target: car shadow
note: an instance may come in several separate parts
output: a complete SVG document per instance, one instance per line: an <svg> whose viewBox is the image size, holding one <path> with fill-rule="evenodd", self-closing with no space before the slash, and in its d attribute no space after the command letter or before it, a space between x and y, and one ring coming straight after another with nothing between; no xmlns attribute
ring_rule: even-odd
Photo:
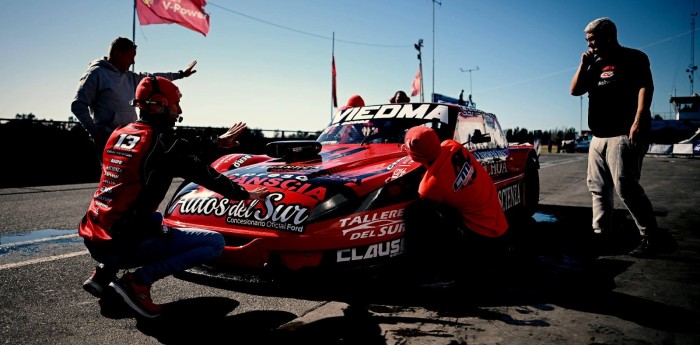
<svg viewBox="0 0 700 345"><path fill-rule="evenodd" d="M226 316L232 310L231 305L234 301L221 299L205 303L200 299L186 299L166 305L167 310L159 317L152 319L138 318L136 328L144 334L152 337L164 344L218 344L222 343L249 344L259 344L261 340L269 338L277 327L294 319L296 315L289 312L273 310L263 310L247 312Z"/></svg>
<svg viewBox="0 0 700 345"><path fill-rule="evenodd" d="M613 219L615 232L605 235L604 240L592 238L590 232L591 208L541 205L538 213L533 218L510 226L513 233L513 247L507 258L494 266L467 272L450 285L443 287L425 286L415 283L416 273L413 268L397 265L370 275L348 273L298 276L261 285L226 281L197 276L183 276L179 277L198 283L254 294L320 300L342 301L349 305L342 316L330 317L289 329L262 332L259 336L301 341L312 344L336 342L340 339L355 339L359 343L385 343L378 326L388 323L397 324L402 323L449 324L444 318L417 318L401 316L417 308L423 308L450 319L471 317L502 322L509 325L547 327L551 325L546 321L526 316L520 319L517 314L529 314L528 308L549 310L554 306L591 313L609 315L659 330L697 334L700 317L696 312L615 291L615 278L636 262L625 255L639 242L639 235L632 219L625 210L616 210ZM518 313L505 313L494 307L515 308ZM408 333L421 331L415 329L404 329ZM656 260L667 260L661 256Z"/></svg>

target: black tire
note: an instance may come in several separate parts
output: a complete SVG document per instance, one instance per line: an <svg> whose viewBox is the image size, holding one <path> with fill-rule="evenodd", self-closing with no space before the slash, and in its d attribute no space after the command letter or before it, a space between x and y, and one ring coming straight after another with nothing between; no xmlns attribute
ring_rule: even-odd
<svg viewBox="0 0 700 345"><path fill-rule="evenodd" d="M525 215L528 217L532 216L537 210L539 206L540 187L539 174L539 165L538 158L534 155L530 155L527 160L524 181L524 187L523 196Z"/></svg>

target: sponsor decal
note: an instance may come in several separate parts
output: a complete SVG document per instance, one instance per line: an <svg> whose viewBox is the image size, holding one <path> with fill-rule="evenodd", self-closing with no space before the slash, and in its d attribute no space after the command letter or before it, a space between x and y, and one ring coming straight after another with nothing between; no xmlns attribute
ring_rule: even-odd
<svg viewBox="0 0 700 345"><path fill-rule="evenodd" d="M182 215L197 215L210 216L218 218L225 218L226 223L231 224L273 229L300 233L304 233L304 224L309 215L309 208L299 204L287 203L282 202L284 198L284 194L276 192L270 194L262 204L257 200L241 200L237 202L231 200L210 195L205 197L195 198L181 198L169 208L167 213L171 214L177 210Z"/></svg>
<svg viewBox="0 0 700 345"><path fill-rule="evenodd" d="M341 148L334 150L329 151L325 153L321 154L323 161L329 161L338 159L348 155L350 155L367 150L367 147L359 147L357 148Z"/></svg>
<svg viewBox="0 0 700 345"><path fill-rule="evenodd" d="M484 115L484 113L480 111L474 109L466 108L462 108L462 110L459 114L460 116L465 117L476 117Z"/></svg>
<svg viewBox="0 0 700 345"><path fill-rule="evenodd" d="M607 66L602 69L601 76L600 74L601 79L606 79L610 78L614 76L614 72L615 66Z"/></svg>
<svg viewBox="0 0 700 345"><path fill-rule="evenodd" d="M394 180L399 178L407 173L407 169L403 168L398 168L393 172L391 177L390 180Z"/></svg>
<svg viewBox="0 0 700 345"><path fill-rule="evenodd" d="M521 183L516 183L516 184L508 186L498 190L498 197L500 202L502 206L503 212L521 203Z"/></svg>
<svg viewBox="0 0 700 345"><path fill-rule="evenodd" d="M351 183L357 185L361 185L364 179L379 175L387 173L384 169L358 174L355 172L349 172L345 174L339 173L332 173L333 169L328 169L326 172L330 174L330 175L319 177L318 180L335 181L339 181L347 183ZM357 175L349 175L351 174L355 174Z"/></svg>
<svg viewBox="0 0 700 345"><path fill-rule="evenodd" d="M392 170L395 166L403 160L407 158L405 157L401 157L403 158L400 158L388 165L386 169L388 171Z"/></svg>
<svg viewBox="0 0 700 345"><path fill-rule="evenodd" d="M118 167L111 166L107 165L109 166L106 166L106 170L111 171L118 172L122 172L122 169Z"/></svg>
<svg viewBox="0 0 700 345"><path fill-rule="evenodd" d="M466 160L463 164L453 184L453 190L456 192L463 187L470 183L474 174L474 167L469 164L469 160Z"/></svg>
<svg viewBox="0 0 700 345"><path fill-rule="evenodd" d="M398 166L402 166L402 168L396 168L390 177L386 179L386 183L395 180L408 173L408 169L404 167L409 167L414 161L408 156L399 159L388 166L386 170L390 170Z"/></svg>
<svg viewBox="0 0 700 345"><path fill-rule="evenodd" d="M492 176L500 174L507 173L507 166L506 162L502 161L497 161L499 162L488 162L484 164L483 165L487 172Z"/></svg>
<svg viewBox="0 0 700 345"><path fill-rule="evenodd" d="M603 86L611 83L613 81L611 80L614 76L614 72L615 66L607 66L602 69L600 76L600 79L598 83L598 86Z"/></svg>
<svg viewBox="0 0 700 345"><path fill-rule="evenodd" d="M94 198L105 203L109 203L113 200L103 195L97 194L93 196L95 197Z"/></svg>
<svg viewBox="0 0 700 345"><path fill-rule="evenodd" d="M239 184L261 185L260 186L280 188L287 191L291 191L321 200L325 200L326 188L324 187L314 187L313 184L305 182L308 178L302 175L282 174L249 173L247 174L234 174L231 176L240 176L232 180Z"/></svg>
<svg viewBox="0 0 700 345"><path fill-rule="evenodd" d="M483 150L481 151L476 151L472 152L473 156L478 160L481 162L483 161L497 159L501 159L505 160L507 157L506 151L502 150Z"/></svg>
<svg viewBox="0 0 700 345"><path fill-rule="evenodd" d="M304 175L271 173L273 174L263 173L233 173L228 176L243 178L258 178L256 179L264 178L262 179L272 178L286 180L292 179L304 182L308 181L308 177ZM252 183L251 181L247 183Z"/></svg>
<svg viewBox="0 0 700 345"><path fill-rule="evenodd" d="M390 210L386 211L369 213L352 217L344 218L339 220L340 226L343 236L350 234L350 240L354 240L362 238L379 237L400 233L405 231L405 225L403 219L403 215L404 209L399 209L395 210Z"/></svg>
<svg viewBox="0 0 700 345"><path fill-rule="evenodd" d="M132 134L123 133L119 134L119 138L112 148L129 151L135 148L137 143L141 140L140 136Z"/></svg>
<svg viewBox="0 0 700 345"><path fill-rule="evenodd" d="M115 158L111 158L110 161L110 163L114 164L118 164L119 165L123 164L123 161Z"/></svg>
<svg viewBox="0 0 700 345"><path fill-rule="evenodd" d="M109 154L126 157L129 158L133 157L133 154L129 152L117 151L116 151L112 149L108 149L107 152Z"/></svg>
<svg viewBox="0 0 700 345"><path fill-rule="evenodd" d="M112 188L114 187L109 187L103 186L99 188L99 191L103 193L112 193Z"/></svg>
<svg viewBox="0 0 700 345"><path fill-rule="evenodd" d="M120 175L109 172L106 172L105 171L104 176L107 177L118 179L120 177L118 176Z"/></svg>
<svg viewBox="0 0 700 345"><path fill-rule="evenodd" d="M281 165L279 166L271 166L266 169L269 171L291 171L310 170L315 170L321 168L318 166L314 166L292 165Z"/></svg>
<svg viewBox="0 0 700 345"><path fill-rule="evenodd" d="M342 122L361 121L365 121L373 119L390 119L394 118L399 119L403 118L418 119L424 119L428 120L433 118L444 119L443 122L447 122L448 114L448 107L444 105L421 104L414 108L415 104L396 104L369 106L348 109L338 112L333 119L332 124L337 124Z"/></svg>
<svg viewBox="0 0 700 345"><path fill-rule="evenodd" d="M332 181L338 181L352 183L357 182L357 178L355 176L339 175L335 174L337 175L331 175L320 178L323 180Z"/></svg>
<svg viewBox="0 0 700 345"><path fill-rule="evenodd" d="M367 238L380 237L405 232L405 225L403 220L388 220L384 221L377 221L370 224L364 224L347 231L355 231L350 236L350 240L354 240Z"/></svg>
<svg viewBox="0 0 700 345"><path fill-rule="evenodd" d="M376 173L371 173L360 175L340 175L340 174L325 176L319 179L327 181L338 181L348 184L361 185L364 178L373 176L379 174L378 172Z"/></svg>
<svg viewBox="0 0 700 345"><path fill-rule="evenodd" d="M236 160L232 165L233 167L238 168L242 166L248 159L252 158L252 155L244 155Z"/></svg>
<svg viewBox="0 0 700 345"><path fill-rule="evenodd" d="M336 262L346 262L366 260L384 257L394 257L404 252L404 238L400 238L388 242L378 243L365 246L344 249L336 250Z"/></svg>

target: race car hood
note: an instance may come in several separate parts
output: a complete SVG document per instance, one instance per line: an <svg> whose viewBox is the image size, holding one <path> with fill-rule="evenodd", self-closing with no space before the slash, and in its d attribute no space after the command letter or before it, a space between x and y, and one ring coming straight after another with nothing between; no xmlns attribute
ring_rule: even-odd
<svg viewBox="0 0 700 345"><path fill-rule="evenodd" d="M221 230L235 226L275 229L303 233L306 224L314 220L314 208L321 203L332 205L337 200L359 199L420 166L402 151L399 144L388 144L348 145L342 144L324 145L320 153L309 159L291 162L283 159L272 159L248 165L234 164L223 174L250 191L260 187L267 187L271 194L263 203L249 200L231 200L195 184L191 183L183 187L171 201L166 211L169 224L185 227L192 226L201 228L204 223L210 229ZM230 159L239 163L242 159Z"/></svg>

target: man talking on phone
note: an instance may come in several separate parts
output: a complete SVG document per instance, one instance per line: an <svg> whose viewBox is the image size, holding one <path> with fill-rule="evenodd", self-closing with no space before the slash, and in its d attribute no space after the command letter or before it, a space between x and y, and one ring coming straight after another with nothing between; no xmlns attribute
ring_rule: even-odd
<svg viewBox="0 0 700 345"><path fill-rule="evenodd" d="M618 42L616 25L608 18L599 18L589 23L584 30L588 50L582 54L580 64L571 82L570 91L574 97L589 93L588 124L593 134L588 157L587 184L592 196L592 228L594 236L609 236L614 208L613 189L622 201L634 220L641 236L641 243L628 254L637 257L649 257L668 249L670 235L658 228L651 203L640 183L642 163L650 143L651 121L650 109L654 88L649 60L646 54L638 50L621 46Z"/></svg>

